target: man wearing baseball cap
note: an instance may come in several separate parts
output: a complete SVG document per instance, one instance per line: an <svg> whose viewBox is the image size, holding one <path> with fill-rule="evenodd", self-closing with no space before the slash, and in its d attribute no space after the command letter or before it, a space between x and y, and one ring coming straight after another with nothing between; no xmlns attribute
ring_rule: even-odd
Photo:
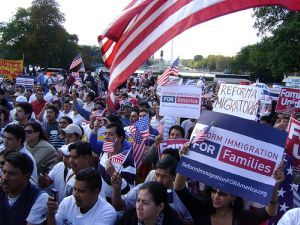
<svg viewBox="0 0 300 225"><path fill-rule="evenodd" d="M65 129L61 129L65 132L65 140L66 144L68 144L73 143L82 139L83 132L81 127L75 124L69 124Z"/></svg>

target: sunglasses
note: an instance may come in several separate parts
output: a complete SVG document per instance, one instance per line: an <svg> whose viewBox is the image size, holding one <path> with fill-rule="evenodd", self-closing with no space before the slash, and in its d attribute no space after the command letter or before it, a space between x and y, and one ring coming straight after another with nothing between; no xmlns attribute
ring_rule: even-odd
<svg viewBox="0 0 300 225"><path fill-rule="evenodd" d="M217 189L213 189L212 188L211 193L216 194L218 194L218 196L222 197L226 197L230 194L220 191L215 190Z"/></svg>

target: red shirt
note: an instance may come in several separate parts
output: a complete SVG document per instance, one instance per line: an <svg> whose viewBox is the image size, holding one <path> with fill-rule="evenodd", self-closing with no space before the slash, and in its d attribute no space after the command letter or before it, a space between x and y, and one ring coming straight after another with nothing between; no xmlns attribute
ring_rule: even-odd
<svg viewBox="0 0 300 225"><path fill-rule="evenodd" d="M36 116L40 114L41 111L47 102L44 100L41 102L40 103L36 100L31 103L31 104L33 108L33 112L34 112Z"/></svg>

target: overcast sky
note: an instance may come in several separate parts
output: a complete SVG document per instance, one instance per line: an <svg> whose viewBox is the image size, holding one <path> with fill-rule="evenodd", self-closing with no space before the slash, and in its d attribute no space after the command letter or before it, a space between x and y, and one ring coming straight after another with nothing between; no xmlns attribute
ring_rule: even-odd
<svg viewBox="0 0 300 225"><path fill-rule="evenodd" d="M196 55L202 55L205 57L211 54L218 54L228 56L234 56L244 46L257 43L260 39L256 36L257 30L253 29L254 19L251 17L252 9L224 16L196 26L184 32L173 40L173 47L174 59L178 56L182 59L192 58ZM97 45L97 37L105 28L127 4L130 0L87 0L83 1L65 0L56 0L60 5L61 12L65 14L66 21L64 25L67 31L73 34L77 34L79 38L79 44L92 45ZM9 0L2 4L0 10L0 21L8 22L18 7L29 7L32 0ZM162 47L165 53L165 59L171 59L171 44L169 43ZM155 53L155 58L159 58L159 52Z"/></svg>

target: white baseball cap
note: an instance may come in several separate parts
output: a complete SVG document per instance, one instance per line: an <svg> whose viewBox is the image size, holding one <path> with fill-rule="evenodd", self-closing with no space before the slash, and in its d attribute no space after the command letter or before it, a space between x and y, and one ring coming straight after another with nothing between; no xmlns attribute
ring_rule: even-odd
<svg viewBox="0 0 300 225"><path fill-rule="evenodd" d="M69 143L68 145L64 145L60 148L59 149L63 154L65 156L69 156L70 154L69 150L68 152Z"/></svg>
<svg viewBox="0 0 300 225"><path fill-rule="evenodd" d="M23 103L27 102L27 98L24 96L19 96L16 98L16 102L19 103Z"/></svg>
<svg viewBox="0 0 300 225"><path fill-rule="evenodd" d="M76 133L80 135L81 137L82 135L82 130L78 125L74 124L69 124L65 129L62 129L65 133L69 134Z"/></svg>

